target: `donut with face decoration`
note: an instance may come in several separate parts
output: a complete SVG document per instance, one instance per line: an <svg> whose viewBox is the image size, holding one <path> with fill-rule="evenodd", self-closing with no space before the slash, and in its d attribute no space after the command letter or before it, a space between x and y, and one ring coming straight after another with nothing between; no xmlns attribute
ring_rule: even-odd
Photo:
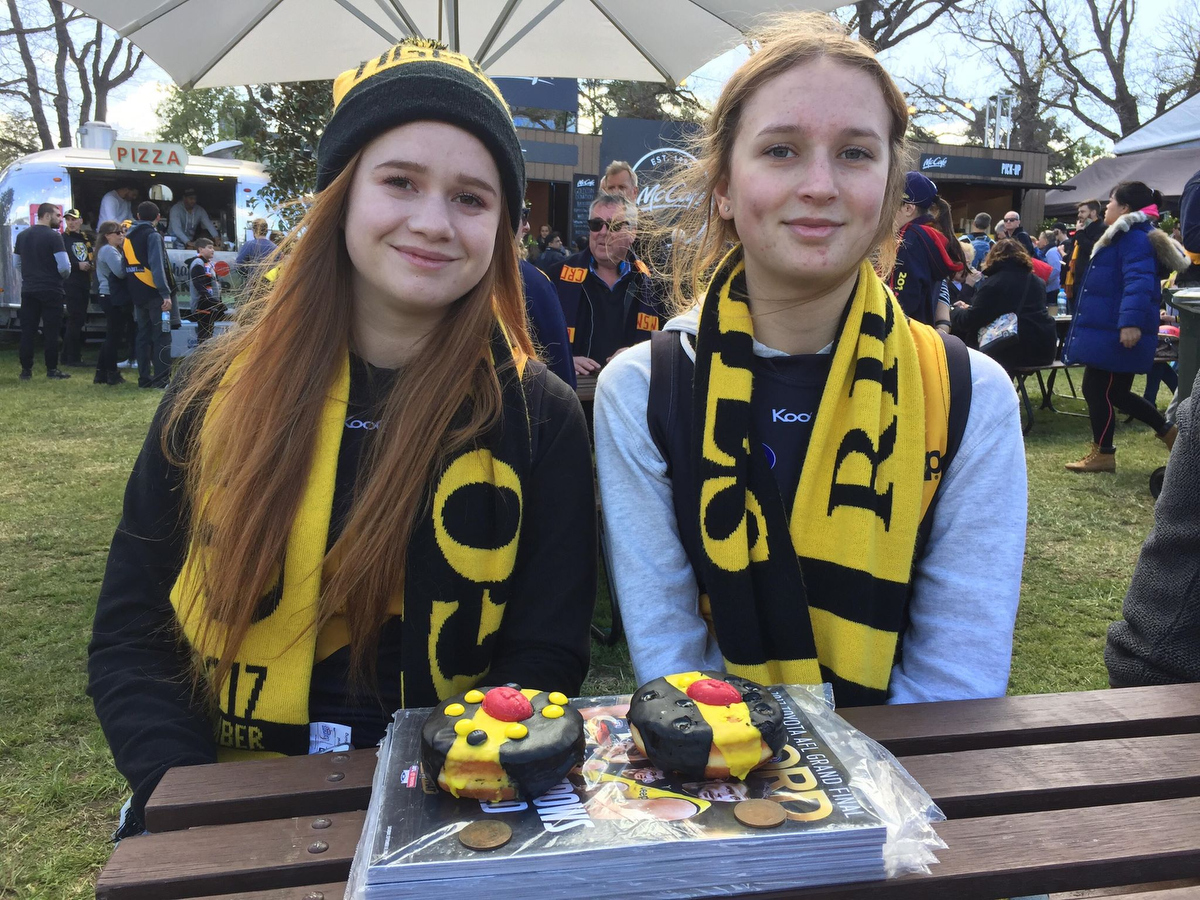
<svg viewBox="0 0 1200 900"><path fill-rule="evenodd" d="M737 676L714 672L687 672L659 678L642 685L632 696L628 717L633 741L656 767L696 778L741 778L779 753L786 739L781 706L763 686Z"/></svg>
<svg viewBox="0 0 1200 900"><path fill-rule="evenodd" d="M571 769L582 762L585 742L582 717L562 693L520 689L516 684L499 687L473 689L442 702L432 711L422 727L421 758L425 773L442 789L458 797L490 801L535 798L561 781Z"/></svg>

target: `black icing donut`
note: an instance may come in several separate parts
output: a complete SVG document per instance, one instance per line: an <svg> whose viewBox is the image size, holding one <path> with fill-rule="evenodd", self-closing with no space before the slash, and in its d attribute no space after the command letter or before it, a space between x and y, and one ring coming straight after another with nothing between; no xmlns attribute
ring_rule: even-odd
<svg viewBox="0 0 1200 900"><path fill-rule="evenodd" d="M786 740L782 707L763 686L737 676L714 672L698 672L655 679L640 687L632 696L628 717L634 741L656 767L698 778L741 777L779 752ZM719 720L729 701L745 704L749 722L761 740L758 748L753 745L753 732L740 745L742 763L757 748L758 757L748 766L731 765L720 740L714 740L714 730L709 720ZM694 690L694 682L716 681L717 687L711 686L717 698L726 702L706 703L695 697L704 697L704 692ZM672 682L693 682L693 686L683 690Z"/></svg>
<svg viewBox="0 0 1200 900"><path fill-rule="evenodd" d="M582 762L585 743L582 717L559 692L522 691L515 684L496 688L476 688L444 701L430 713L422 728L421 759L425 772L439 787L458 797L495 801L537 797L561 781L572 768Z"/></svg>

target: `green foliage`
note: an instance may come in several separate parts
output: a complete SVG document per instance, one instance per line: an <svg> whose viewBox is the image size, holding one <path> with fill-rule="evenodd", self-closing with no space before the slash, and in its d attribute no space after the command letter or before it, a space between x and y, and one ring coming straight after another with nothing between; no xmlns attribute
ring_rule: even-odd
<svg viewBox="0 0 1200 900"><path fill-rule="evenodd" d="M245 90L229 87L185 91L173 85L168 87L156 110L161 123L158 140L180 143L191 153L199 154L204 146L220 141L239 140L245 145L235 154L240 159L257 160L256 140L263 127L261 114L249 101Z"/></svg>
<svg viewBox="0 0 1200 900"><path fill-rule="evenodd" d="M0 168L4 168L18 158L41 149L36 127L30 118L10 116L0 113Z"/></svg>
<svg viewBox="0 0 1200 900"><path fill-rule="evenodd" d="M604 116L624 117L657 120L702 121L708 111L701 101L687 88L667 82L651 82L619 80L581 79L579 83L580 97L579 118L591 120L593 129L598 129Z"/></svg>
<svg viewBox="0 0 1200 900"><path fill-rule="evenodd" d="M258 86L257 93L250 88L250 97L265 124L257 137L257 148L260 161L271 171L271 182L263 192L267 199L281 206L281 215L289 225L294 225L304 213L299 202L315 191L317 170L317 150L322 132L332 113L332 81L307 81Z"/></svg>

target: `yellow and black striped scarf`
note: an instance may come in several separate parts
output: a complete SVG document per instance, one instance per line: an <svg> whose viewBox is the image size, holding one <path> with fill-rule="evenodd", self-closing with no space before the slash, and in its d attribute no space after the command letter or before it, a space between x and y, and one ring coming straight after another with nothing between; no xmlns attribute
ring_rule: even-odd
<svg viewBox="0 0 1200 900"><path fill-rule="evenodd" d="M693 449L700 495L701 573L715 633L729 672L766 684L832 682L840 705L884 703L903 623L919 526L938 484L927 460L946 451L950 388L944 343L932 328L906 320L898 304L866 261L838 338L790 516L752 426L751 399L754 386L753 326L739 247L724 259L703 302L697 340L693 395Z"/></svg>
<svg viewBox="0 0 1200 900"><path fill-rule="evenodd" d="M431 485L431 503L415 526L410 542L402 607L401 695L404 706L427 706L481 683L487 674L504 611L511 594L522 521L524 490L532 464L529 413L521 383L524 366L498 329L490 342L506 410L499 425L448 460ZM287 544L281 583L259 602L260 611L239 648L231 673L218 692L216 735L221 760L309 752L309 695L317 638L316 624L322 581L332 560L327 555L338 459L349 397L349 357L343 361L325 402L315 438L316 452ZM204 601L197 584L202 543L193 536L184 565L169 595L187 640L194 646L204 621ZM223 387L238 374L239 358L221 383ZM223 400L219 390L208 411Z"/></svg>

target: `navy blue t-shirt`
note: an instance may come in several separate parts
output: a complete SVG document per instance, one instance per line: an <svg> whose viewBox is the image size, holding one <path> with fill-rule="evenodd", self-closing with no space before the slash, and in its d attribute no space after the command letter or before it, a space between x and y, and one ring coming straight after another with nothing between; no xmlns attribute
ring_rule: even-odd
<svg viewBox="0 0 1200 900"><path fill-rule="evenodd" d="M16 238L14 253L20 256L22 287L23 292L51 292L65 294L63 281L55 257L56 253L66 253L62 237L58 232L45 225L37 224L22 231Z"/></svg>
<svg viewBox="0 0 1200 900"><path fill-rule="evenodd" d="M755 357L754 386L751 402L752 425L755 438L761 443L784 502L785 509L790 513L798 485L819 404L830 372L833 353L822 353L769 358Z"/></svg>

